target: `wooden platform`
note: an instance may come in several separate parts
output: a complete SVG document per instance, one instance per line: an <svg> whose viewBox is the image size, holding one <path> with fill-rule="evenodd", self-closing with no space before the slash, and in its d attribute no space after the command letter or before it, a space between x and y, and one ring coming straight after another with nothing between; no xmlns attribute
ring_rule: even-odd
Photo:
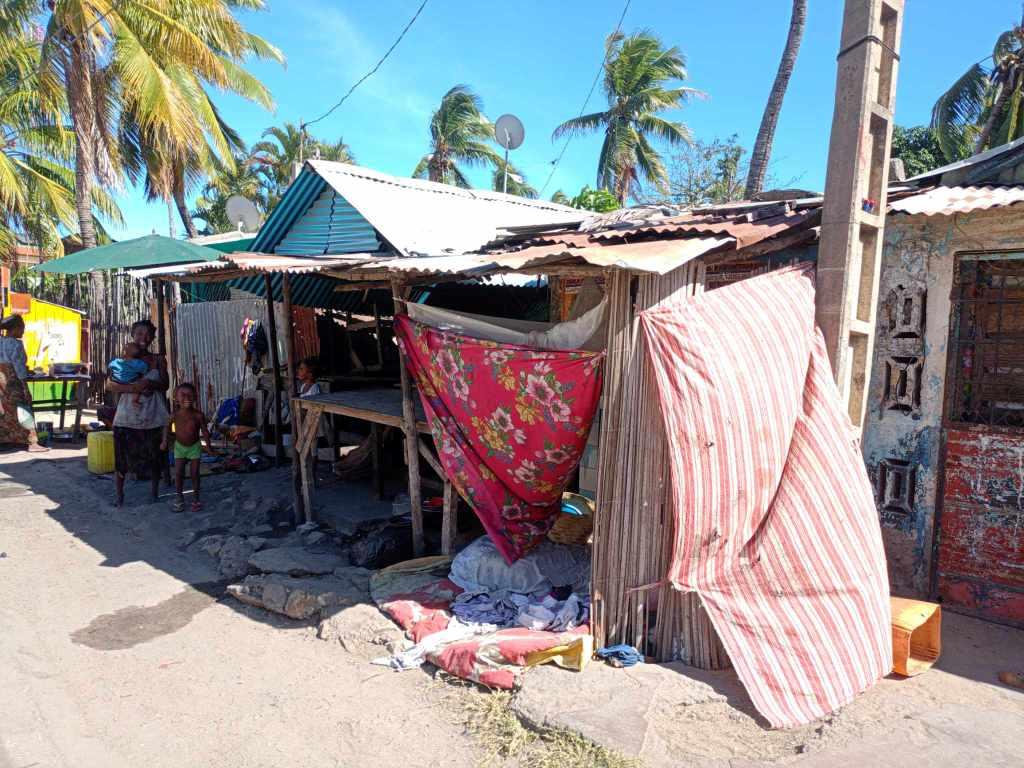
<svg viewBox="0 0 1024 768"><path fill-rule="evenodd" d="M311 487L313 483L313 473L310 465L316 444L321 418L329 414L346 416L371 423L374 443L374 483L379 495L381 486L380 425L402 429L411 448L407 453L407 464L415 463L416 467L410 467L410 493L414 538L414 551L419 555L423 550L423 529L418 458L422 457L443 481L442 553L451 555L456 531L457 493L441 466L436 454L420 436L430 432L419 396L412 390L410 394L415 422L415 433L406 429L403 393L396 387L376 387L330 393L304 398L292 398L291 406L296 472L296 505L300 503L307 520L312 520Z"/></svg>
<svg viewBox="0 0 1024 768"><path fill-rule="evenodd" d="M320 412L347 416L374 423L401 428L403 424L402 392L396 387L376 387L331 393L293 400L293 407L300 407L309 411L316 410ZM429 434L425 414L418 396L413 396L417 430L422 433Z"/></svg>

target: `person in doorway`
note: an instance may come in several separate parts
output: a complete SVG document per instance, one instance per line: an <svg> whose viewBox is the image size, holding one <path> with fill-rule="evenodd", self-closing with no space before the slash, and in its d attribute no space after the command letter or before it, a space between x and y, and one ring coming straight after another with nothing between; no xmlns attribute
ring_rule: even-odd
<svg viewBox="0 0 1024 768"><path fill-rule="evenodd" d="M171 429L173 425L173 445L176 473L176 489L177 497L173 508L177 512L183 511L185 506L183 491L186 464L190 468L193 497L191 508L192 512L199 512L202 508L200 498L200 462L202 450L201 438L205 439L208 452L214 453L205 415L195 407L198 393L191 383L183 382L176 387L174 397L176 407L170 423L165 429L161 449L166 453L172 438Z"/></svg>
<svg viewBox="0 0 1024 768"><path fill-rule="evenodd" d="M0 321L0 372L0 443L27 445L28 452L44 452L50 449L39 444L35 426L31 395L27 385L28 374L27 355L22 338L25 331L25 324L22 316L12 315Z"/></svg>
<svg viewBox="0 0 1024 768"><path fill-rule="evenodd" d="M307 398L323 394L317 379L318 370L316 361L312 358L307 358L299 362L297 367L298 389L298 394L300 398Z"/></svg>
<svg viewBox="0 0 1024 768"><path fill-rule="evenodd" d="M165 459L160 448L169 416L165 398L169 380L164 357L150 352L149 348L156 334L156 327L147 320L140 320L131 327L131 339L141 350L139 358L147 363L148 371L143 378L124 385L108 379L107 389L119 397L113 422L115 460L115 507L123 506L125 478L129 472L149 478L152 502L159 499L159 482ZM143 397L137 400L136 395L152 394L152 397Z"/></svg>

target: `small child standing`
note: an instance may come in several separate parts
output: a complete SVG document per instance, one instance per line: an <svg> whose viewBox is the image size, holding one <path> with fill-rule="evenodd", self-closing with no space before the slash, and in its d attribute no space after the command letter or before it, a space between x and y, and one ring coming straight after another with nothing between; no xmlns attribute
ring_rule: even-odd
<svg viewBox="0 0 1024 768"><path fill-rule="evenodd" d="M197 394L194 386L190 383L181 383L175 388L174 397L177 406L165 431L161 449L166 452L170 443L172 425L174 430L174 442L173 446L175 461L177 498L173 509L178 512L184 511L185 504L183 494L186 462L189 464L193 491L192 513L202 510L199 496L200 492L200 460L202 451L200 437L205 438L207 447L210 453L214 453L205 417L196 407Z"/></svg>
<svg viewBox="0 0 1024 768"><path fill-rule="evenodd" d="M137 344L129 342L122 348L122 357L111 360L108 366L108 370L113 381L119 384L131 384L148 374L149 366L142 358L143 349ZM141 404L142 394L135 394L135 405Z"/></svg>

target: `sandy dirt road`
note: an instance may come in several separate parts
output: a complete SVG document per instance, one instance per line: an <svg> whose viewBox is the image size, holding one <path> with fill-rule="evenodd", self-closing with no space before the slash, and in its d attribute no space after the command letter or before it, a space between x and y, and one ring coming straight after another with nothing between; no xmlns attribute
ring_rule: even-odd
<svg viewBox="0 0 1024 768"><path fill-rule="evenodd" d="M182 524L159 505L113 512L106 506L111 481L89 478L78 452L52 452L43 460L31 460L26 453L0 455L0 694L0 768L158 768L183 767L268 768L334 766L461 766L475 764L474 744L430 696L428 679L421 673L393 674L315 638L314 630L219 597L220 591L202 586L217 578L211 563L177 550L173 537Z"/></svg>

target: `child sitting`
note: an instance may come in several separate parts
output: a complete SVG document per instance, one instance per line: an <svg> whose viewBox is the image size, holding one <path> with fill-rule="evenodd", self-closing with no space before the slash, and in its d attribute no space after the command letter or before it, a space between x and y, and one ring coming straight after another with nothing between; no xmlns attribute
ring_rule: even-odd
<svg viewBox="0 0 1024 768"><path fill-rule="evenodd" d="M205 437L207 448L210 453L214 453L204 414L195 407L197 398L196 388L190 383L181 383L176 388L174 394L176 408L165 431L161 449L166 452L171 439L171 426L174 431L174 442L173 446L175 461L177 498L173 508L177 512L183 511L185 505L183 493L186 462L190 467L193 493L192 512L199 512L202 508L199 497L200 489L200 467L201 447L200 436Z"/></svg>
<svg viewBox="0 0 1024 768"><path fill-rule="evenodd" d="M142 358L143 349L138 344L129 342L122 348L122 357L111 360L108 366L109 373L113 381L119 384L131 384L148 374L149 366ZM136 394L134 403L138 405L141 401L142 394Z"/></svg>

